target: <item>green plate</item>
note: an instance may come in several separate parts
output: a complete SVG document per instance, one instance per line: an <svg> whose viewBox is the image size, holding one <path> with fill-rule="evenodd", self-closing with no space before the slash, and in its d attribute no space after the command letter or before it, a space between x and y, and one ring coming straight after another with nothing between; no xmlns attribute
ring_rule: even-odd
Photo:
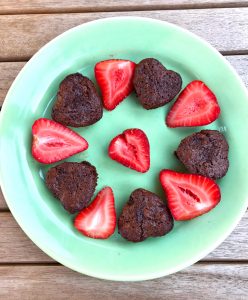
<svg viewBox="0 0 248 300"><path fill-rule="evenodd" d="M42 48L25 66L16 79L8 93L1 112L0 127L0 172L1 186L8 205L15 218L27 235L45 252L57 261L74 270L100 278L116 280L142 280L155 278L175 272L192 264L205 256L221 243L232 231L246 210L248 199L248 162L247 158L248 104L247 91L234 70L221 55L208 44L194 35L172 24L150 19L131 17L122 17L99 20L76 27L59 36ZM188 222L176 222L173 230L168 235L158 238L150 238L141 243L126 242L117 232L107 240L95 240L83 236L74 229L72 224L73 216L69 215L48 191L44 183L44 176L49 167L38 163L31 157L31 127L35 119L42 117L50 117L51 108L55 99L60 81L67 75L74 72L80 72L94 80L93 68L97 61L113 58L129 59L138 62L145 57L155 57L167 67L179 72L183 79L183 87L194 79L202 79L217 95L222 111L220 118L210 125L199 128L182 128L170 129L165 126L165 117L171 105L149 111L143 110L133 93L112 112L105 111L102 119L92 126L75 130L89 141L89 150L72 157L67 161L79 161L86 160L95 165L100 175L96 193L106 185L112 186L114 192L118 214L134 189L142 187L152 191L164 197L157 175L161 169L166 168L183 171L182 167L173 154L181 139L190 134L204 128L218 129L224 133L230 145L230 168L226 176L218 181L222 192L222 202L209 213ZM108 144L112 138L126 129L135 127L144 130L149 138L151 149L151 168L149 172L142 174L126 168L110 159L107 154Z"/></svg>

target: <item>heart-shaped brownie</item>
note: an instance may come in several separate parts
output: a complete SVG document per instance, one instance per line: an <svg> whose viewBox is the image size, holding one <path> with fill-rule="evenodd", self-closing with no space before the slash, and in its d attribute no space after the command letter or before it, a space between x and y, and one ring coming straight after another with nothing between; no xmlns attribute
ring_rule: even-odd
<svg viewBox="0 0 248 300"><path fill-rule="evenodd" d="M227 172L229 166L228 153L229 147L227 142L223 134L216 130L203 130L193 134L183 139L175 153L177 157L185 166L189 171L189 172L206 176L212 179L218 179L224 176Z"/></svg>
<svg viewBox="0 0 248 300"><path fill-rule="evenodd" d="M80 163L74 162L65 162L53 167L47 172L46 179L46 184L48 188L52 193L55 197L59 199L64 207L68 212L73 213L80 211L87 206L93 195L97 184L97 176L96 168L87 161L84 161Z"/></svg>
<svg viewBox="0 0 248 300"><path fill-rule="evenodd" d="M133 80L133 84L138 98L142 105L146 109L152 109L160 107L171 101L179 92L181 90L182 82L181 76L177 73L171 70L167 70L159 61L153 58L146 58L139 63L136 67Z"/></svg>
<svg viewBox="0 0 248 300"><path fill-rule="evenodd" d="M56 121L66 126L78 127L82 127L90 125L95 123L102 118L103 111L102 104L101 100L92 81L79 73L75 73L67 76L60 84L56 102L55 103L52 110L52 118Z"/></svg>
<svg viewBox="0 0 248 300"><path fill-rule="evenodd" d="M129 200L123 209L118 221L118 229L120 234L126 239L133 242L139 242L144 240L149 237L153 237L162 236L168 233L173 227L173 219L167 207L163 201L155 194L151 192L141 188L139 188L132 192Z"/></svg>

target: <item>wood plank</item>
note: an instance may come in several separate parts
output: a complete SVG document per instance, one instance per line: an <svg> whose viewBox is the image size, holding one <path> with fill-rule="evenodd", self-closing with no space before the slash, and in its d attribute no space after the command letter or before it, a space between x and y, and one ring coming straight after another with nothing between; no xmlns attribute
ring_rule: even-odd
<svg viewBox="0 0 248 300"><path fill-rule="evenodd" d="M30 263L45 262L49 263L54 261L45 254L37 247L33 243L23 232L12 216L9 212L2 212L0 215L0 263ZM248 211L232 234L214 251L202 260L207 261L220 260L224 261L228 260L233 261L248 261L248 243L247 245L248 235L247 227L248 219Z"/></svg>
<svg viewBox="0 0 248 300"><path fill-rule="evenodd" d="M247 88L248 88L248 71L247 73L248 67L248 55L239 55L235 56L227 56L225 57L231 64L237 72L243 81Z"/></svg>
<svg viewBox="0 0 248 300"><path fill-rule="evenodd" d="M223 261L228 260L233 260L233 261L237 260L242 261L240 260L248 261L248 242L247 244L248 236L248 232L247 228L248 220L248 210L235 229L225 241L211 253L206 257L202 260L206 261L221 260Z"/></svg>
<svg viewBox="0 0 248 300"><path fill-rule="evenodd" d="M36 246L25 234L14 219L12 215L8 212L2 212L0 215L0 248L0 263L8 263L25 262L29 263L32 262L36 262L40 263L41 262L46 263L54 261L49 257Z"/></svg>
<svg viewBox="0 0 248 300"><path fill-rule="evenodd" d="M1 106L3 102L7 92L9 88L16 76L25 64L25 62L4 62L0 63L0 104ZM238 55L236 56L226 56L227 59L233 66L239 74L246 85L248 88L248 71L247 73L248 65L248 55ZM1 197L1 193L0 195L0 209L3 208L3 203Z"/></svg>
<svg viewBox="0 0 248 300"><path fill-rule="evenodd" d="M231 265L225 264L197 264L178 273L165 277L159 279L139 282L118 282L101 280L82 275L72 271L62 266L0 266L0 295L1 299L33 299L34 297L38 299L79 299L104 300L117 299L121 300L128 299L140 299L144 300L161 299L182 300L197 299L222 299L228 300L243 299L247 299L248 288L247 284L248 278L248 265L240 264Z"/></svg>
<svg viewBox="0 0 248 300"><path fill-rule="evenodd" d="M0 39L1 43L0 52L0 60L5 61L15 61L28 59L43 45L59 34L72 27L89 21L101 18L126 15L156 18L177 24L194 32L208 41L220 51L248 51L248 8L234 8L232 9L212 9L182 10L152 11L96 13L51 14L29 15L3 15L0 19Z"/></svg>
<svg viewBox="0 0 248 300"><path fill-rule="evenodd" d="M161 0L146 1L142 0L138 0L134 1L130 0L98 0L94 1L82 0L73 0L69 1L65 0L57 1L59 0L35 0L31 2L28 0L22 0L20 5L20 0L15 0L5 1L4 0L0 2L0 13L5 14L36 13L44 12L48 13L55 12L74 12L97 11L105 11L128 10L137 10L160 9L183 8L215 7L233 7L244 6L248 4L248 0L234 1L236 0L169 0L165 1Z"/></svg>
<svg viewBox="0 0 248 300"><path fill-rule="evenodd" d="M18 74L22 68L25 64L25 62L3 62L5 63L0 63L0 104L1 106L3 102L8 90L10 87L15 78ZM2 205L1 193L0 194L0 210Z"/></svg>
<svg viewBox="0 0 248 300"><path fill-rule="evenodd" d="M8 210L8 208L3 195L0 187L0 210Z"/></svg>

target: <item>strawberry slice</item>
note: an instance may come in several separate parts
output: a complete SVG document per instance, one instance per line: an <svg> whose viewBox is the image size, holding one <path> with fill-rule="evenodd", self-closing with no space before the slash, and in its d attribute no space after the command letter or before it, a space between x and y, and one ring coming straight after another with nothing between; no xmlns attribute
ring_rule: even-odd
<svg viewBox="0 0 248 300"><path fill-rule="evenodd" d="M209 124L216 120L219 116L220 112L220 108L218 104L216 96L213 93L202 81L196 80L188 84L185 88L181 93L173 105L167 116L166 121L167 126L172 127L185 127L200 126Z"/></svg>
<svg viewBox="0 0 248 300"><path fill-rule="evenodd" d="M121 134L115 137L110 143L108 152L110 157L114 160L120 163L125 166L140 172L144 173L148 171L150 167L150 148L148 139L146 135L142 130L138 129L128 129Z"/></svg>
<svg viewBox="0 0 248 300"><path fill-rule="evenodd" d="M32 130L33 139L32 146L32 154L35 159L41 163L48 164L56 162L83 151L88 148L88 144L86 140L75 132L64 126L54 121L44 118L40 118L33 123Z"/></svg>
<svg viewBox="0 0 248 300"><path fill-rule="evenodd" d="M219 187L214 181L206 177L200 175L192 174L186 174L180 173L170 170L162 170L160 173L160 180L168 200L168 205L173 216L175 220L181 221L185 220L189 220L208 212L216 206L219 202L221 198L221 195Z"/></svg>
<svg viewBox="0 0 248 300"><path fill-rule="evenodd" d="M95 76L98 83L100 87L102 95L104 107L108 110L112 110L132 92L133 88L132 79L133 79L134 71L136 65L133 61L117 59L113 59L111 60L107 60L99 62L95 65Z"/></svg>
<svg viewBox="0 0 248 300"><path fill-rule="evenodd" d="M113 191L110 187L106 187L101 190L91 204L86 208L81 211L77 216L74 221L74 225L76 229L82 233L82 234L92 238L102 239L106 239L114 233L116 225L116 213L115 208Z"/></svg>

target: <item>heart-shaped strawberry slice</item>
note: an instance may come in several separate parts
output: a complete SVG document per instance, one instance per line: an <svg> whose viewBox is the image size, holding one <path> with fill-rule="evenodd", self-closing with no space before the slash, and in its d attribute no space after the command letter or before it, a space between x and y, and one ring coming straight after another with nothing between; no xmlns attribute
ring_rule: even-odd
<svg viewBox="0 0 248 300"><path fill-rule="evenodd" d="M181 173L166 169L160 172L160 181L165 193L166 194L169 208L175 220L180 221L184 221L192 219L208 212L212 209L219 203L221 198L221 194L219 186L212 180L210 178L199 175L193 174L187 174Z"/></svg>
<svg viewBox="0 0 248 300"><path fill-rule="evenodd" d="M170 231L173 227L173 219L171 215L169 210L163 201L155 194L151 192L144 189L139 188L132 192L129 200L123 209L118 221L118 225L119 233L126 239L133 242L139 242L144 240L149 237L163 236Z"/></svg>
<svg viewBox="0 0 248 300"><path fill-rule="evenodd" d="M35 159L41 163L50 164L67 158L73 155L83 151L88 148L88 143L85 139L75 132L68 128L52 120L44 118L40 118L33 123L32 130L33 139L32 144L32 154Z"/></svg>
<svg viewBox="0 0 248 300"><path fill-rule="evenodd" d="M111 142L109 146L108 152L110 157L114 160L120 163L125 166L140 172L144 173L148 171L150 167L150 148L148 139L146 135L142 130L138 129L128 129L121 134L115 137Z"/></svg>
<svg viewBox="0 0 248 300"><path fill-rule="evenodd" d="M112 190L110 187L106 187L100 191L90 205L79 213L75 219L74 224L75 228L79 231L84 235L93 238L101 239L105 239L109 237L114 233L116 225L116 215L114 199L114 195Z"/></svg>
<svg viewBox="0 0 248 300"><path fill-rule="evenodd" d="M200 80L194 80L187 85L181 93L171 108L166 118L166 123L168 127L190 127L207 125L211 123L216 120L219 116L221 111L216 97L212 91Z"/></svg>
<svg viewBox="0 0 248 300"><path fill-rule="evenodd" d="M135 63L131 61L127 60L116 59L107 60L103 61L97 63L95 67L95 76L101 90L102 97L103 99L103 103L104 107L108 110L112 110L132 92L133 88L132 81L135 67Z"/></svg>

